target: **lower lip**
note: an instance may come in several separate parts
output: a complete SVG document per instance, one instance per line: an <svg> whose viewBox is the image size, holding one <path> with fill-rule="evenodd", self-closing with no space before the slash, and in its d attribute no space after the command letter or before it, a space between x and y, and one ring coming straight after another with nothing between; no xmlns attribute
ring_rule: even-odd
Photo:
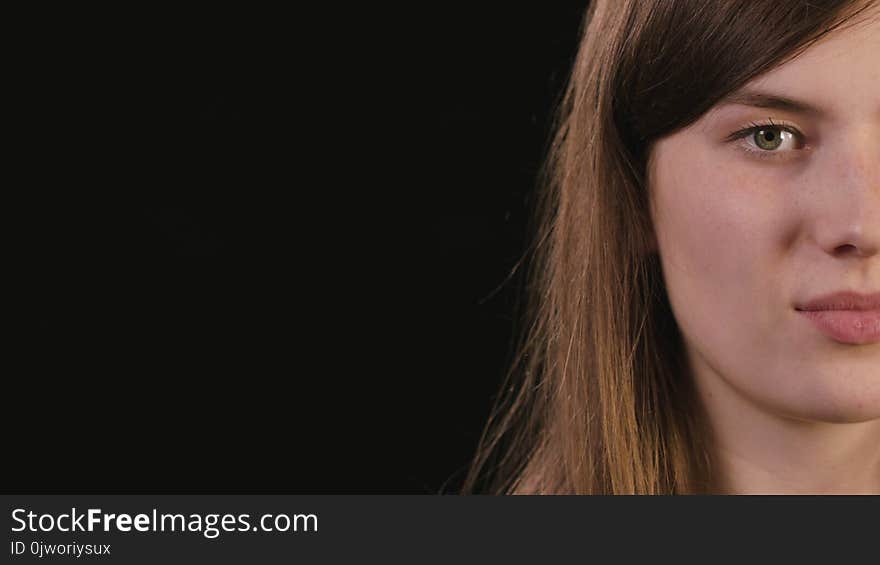
<svg viewBox="0 0 880 565"><path fill-rule="evenodd" d="M848 310L797 311L806 317L821 331L829 337L841 343L861 345L880 342L880 309L864 311Z"/></svg>

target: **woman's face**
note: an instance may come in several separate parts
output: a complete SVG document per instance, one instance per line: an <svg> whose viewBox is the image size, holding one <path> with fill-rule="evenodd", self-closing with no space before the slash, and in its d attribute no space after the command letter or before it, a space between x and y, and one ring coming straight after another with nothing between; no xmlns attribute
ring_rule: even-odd
<svg viewBox="0 0 880 565"><path fill-rule="evenodd" d="M653 220L670 303L683 334L698 388L714 402L732 399L782 417L823 422L860 422L880 418L880 341L865 334L850 338L821 331L797 306L831 293L850 290L863 294L880 293L880 18L826 37L793 60L750 82L745 89L806 103L815 111L798 111L794 108L757 107L744 103L719 103L696 123L657 142L652 148L649 172ZM770 120L797 133L771 128L729 141L730 134L754 124L769 124ZM880 311L856 314L877 327ZM838 315L839 323L858 330L856 322L843 320L847 313Z"/></svg>

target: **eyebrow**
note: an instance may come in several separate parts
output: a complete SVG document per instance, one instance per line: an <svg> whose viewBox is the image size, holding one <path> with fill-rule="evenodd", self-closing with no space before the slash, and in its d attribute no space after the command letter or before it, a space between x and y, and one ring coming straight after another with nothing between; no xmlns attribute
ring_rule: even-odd
<svg viewBox="0 0 880 565"><path fill-rule="evenodd" d="M719 102L719 106L731 104L736 104L762 108L768 108L815 117L823 115L824 111L818 107L806 102L766 92L747 89L742 89L726 96Z"/></svg>

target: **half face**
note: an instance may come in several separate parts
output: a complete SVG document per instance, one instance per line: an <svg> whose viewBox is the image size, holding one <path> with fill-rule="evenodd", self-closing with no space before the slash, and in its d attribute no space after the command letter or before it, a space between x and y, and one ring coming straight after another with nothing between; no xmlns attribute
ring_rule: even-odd
<svg viewBox="0 0 880 565"><path fill-rule="evenodd" d="M861 422L880 418L880 338L869 330L880 325L880 311L829 315L830 326L823 329L798 309L811 300L839 291L880 295L880 18L827 36L796 58L759 77L702 116L698 122L654 143L649 162L651 209L669 300L683 334L697 387L710 403L736 401L788 419L829 422Z"/></svg>

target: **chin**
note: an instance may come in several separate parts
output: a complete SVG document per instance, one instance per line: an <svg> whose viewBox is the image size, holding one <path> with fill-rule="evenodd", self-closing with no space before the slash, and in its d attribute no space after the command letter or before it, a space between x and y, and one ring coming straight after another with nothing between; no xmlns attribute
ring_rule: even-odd
<svg viewBox="0 0 880 565"><path fill-rule="evenodd" d="M880 421L880 376L875 369L870 376L867 371L857 372L839 370L830 373L816 375L811 379L805 376L797 406L793 407L800 419L817 422L838 423L860 423L876 420Z"/></svg>

